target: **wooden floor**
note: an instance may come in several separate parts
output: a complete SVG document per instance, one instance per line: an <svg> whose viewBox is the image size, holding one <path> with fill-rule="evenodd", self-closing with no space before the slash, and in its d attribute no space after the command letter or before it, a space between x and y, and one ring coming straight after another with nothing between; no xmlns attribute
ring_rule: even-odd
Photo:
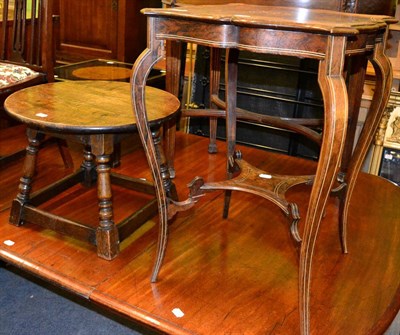
<svg viewBox="0 0 400 335"><path fill-rule="evenodd" d="M223 199L221 192L209 193L192 209L184 213L179 213L171 225L169 245L158 283L150 284L150 276L154 260L157 231L157 217L148 222L121 245L121 253L114 261L107 261L97 258L94 247L31 224L19 228L8 224L9 204L16 193L22 160L1 168L0 175L1 192L0 197L0 258L68 290L128 317L170 334L278 334L285 335L298 334L298 249L290 236L286 218L277 208L263 199L243 193L233 193L229 219L221 219ZM383 334L399 310L400 304L400 189L379 177L362 174L359 179L350 213L349 238L350 253L344 256L340 250L337 228L337 205L335 199L331 199L322 223L314 259L311 295L311 334L336 334L351 335ZM178 174L175 181L181 199L185 199L187 194L186 185L196 174L210 181L225 178L225 160L223 143L217 155L207 155L207 139L178 133L176 169ZM45 209L96 225L97 217L96 191L76 187L46 204ZM316 163L242 147L243 157L251 163L272 173L291 174L311 174ZM55 146L49 145L42 150L35 190L68 173L64 168ZM117 171L138 177L150 178L143 152L128 148ZM114 192L116 222L126 215L140 202L141 195L115 187ZM299 204L301 213L305 213L309 190L308 186L297 186L288 192L287 198ZM73 150L73 155L78 167L80 156L79 151ZM180 310L183 315L174 315L175 310ZM11 247L3 241L14 241Z"/></svg>

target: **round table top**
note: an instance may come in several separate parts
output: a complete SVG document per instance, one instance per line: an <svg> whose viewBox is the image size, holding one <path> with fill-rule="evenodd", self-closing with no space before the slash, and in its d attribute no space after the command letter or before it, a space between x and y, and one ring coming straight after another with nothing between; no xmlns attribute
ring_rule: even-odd
<svg viewBox="0 0 400 335"><path fill-rule="evenodd" d="M85 133L118 133L136 130L136 120L132 109L130 84L125 82L111 81L88 81L69 81L43 84L21 90L8 97L5 102L5 109L10 115L32 128L56 132ZM162 90L146 86L146 102L147 116L150 123L157 124L173 117L180 107L180 102L175 96Z"/></svg>

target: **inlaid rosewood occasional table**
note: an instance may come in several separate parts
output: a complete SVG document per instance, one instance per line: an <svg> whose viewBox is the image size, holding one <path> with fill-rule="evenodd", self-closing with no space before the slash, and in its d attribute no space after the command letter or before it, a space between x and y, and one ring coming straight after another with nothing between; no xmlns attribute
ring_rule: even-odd
<svg viewBox="0 0 400 335"><path fill-rule="evenodd" d="M177 211L184 210L193 204L201 193L212 189L241 190L260 195L272 201L278 198L281 203L285 202L281 187L286 182L277 180L276 176L260 172L244 164L235 150L236 100L237 50L315 59L319 61L318 79L324 101L324 127L322 132L320 157L312 185L308 208L303 225L300 250L299 291L300 329L302 334L310 334L309 300L313 251L327 200L335 185L340 166L346 138L348 118L348 96L344 74L346 59L355 56L367 59L373 64L377 79L372 105L346 174L339 188L342 192L342 238L345 245L345 226L348 207L358 174L390 92L392 74L389 61L384 52L388 24L395 21L389 17L362 15L286 7L275 7L240 4L189 6L172 9L144 9L143 13L148 16L148 47L135 63L132 76L132 99L139 132L157 185L160 214L160 230L159 253L157 263L161 265L167 237L167 219ZM226 84L225 105L227 137L228 181L204 185L202 180L196 179L192 185L189 200L179 203L170 201L166 196L162 186L163 179L151 139L146 108L144 103L145 81L150 69L163 55L165 40L189 42L228 50L228 61L226 67ZM229 179L243 167L244 177ZM157 268L152 279L157 279Z"/></svg>

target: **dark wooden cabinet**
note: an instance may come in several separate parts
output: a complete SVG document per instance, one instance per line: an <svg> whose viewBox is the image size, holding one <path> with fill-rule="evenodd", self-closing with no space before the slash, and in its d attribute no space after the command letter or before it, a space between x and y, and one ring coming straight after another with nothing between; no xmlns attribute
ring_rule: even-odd
<svg viewBox="0 0 400 335"><path fill-rule="evenodd" d="M58 37L56 52L58 62L73 62L96 58L111 59L126 62L133 62L146 46L146 19L139 11L145 7L161 7L161 0L143 0L139 1L117 0L57 0L55 14L59 16Z"/></svg>

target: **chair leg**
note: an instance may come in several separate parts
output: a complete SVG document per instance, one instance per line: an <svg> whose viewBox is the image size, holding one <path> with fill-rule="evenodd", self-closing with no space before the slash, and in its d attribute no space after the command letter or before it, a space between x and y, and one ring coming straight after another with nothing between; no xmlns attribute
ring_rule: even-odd
<svg viewBox="0 0 400 335"><path fill-rule="evenodd" d="M17 196L13 201L11 209L9 222L14 225L18 226L23 224L22 215L23 206L29 202L32 183L36 168L37 155L40 147L40 144L44 137L43 133L38 132L34 130L28 128L27 131L28 141L29 143L27 147L23 171L23 175L20 180L19 188L19 192Z"/></svg>

